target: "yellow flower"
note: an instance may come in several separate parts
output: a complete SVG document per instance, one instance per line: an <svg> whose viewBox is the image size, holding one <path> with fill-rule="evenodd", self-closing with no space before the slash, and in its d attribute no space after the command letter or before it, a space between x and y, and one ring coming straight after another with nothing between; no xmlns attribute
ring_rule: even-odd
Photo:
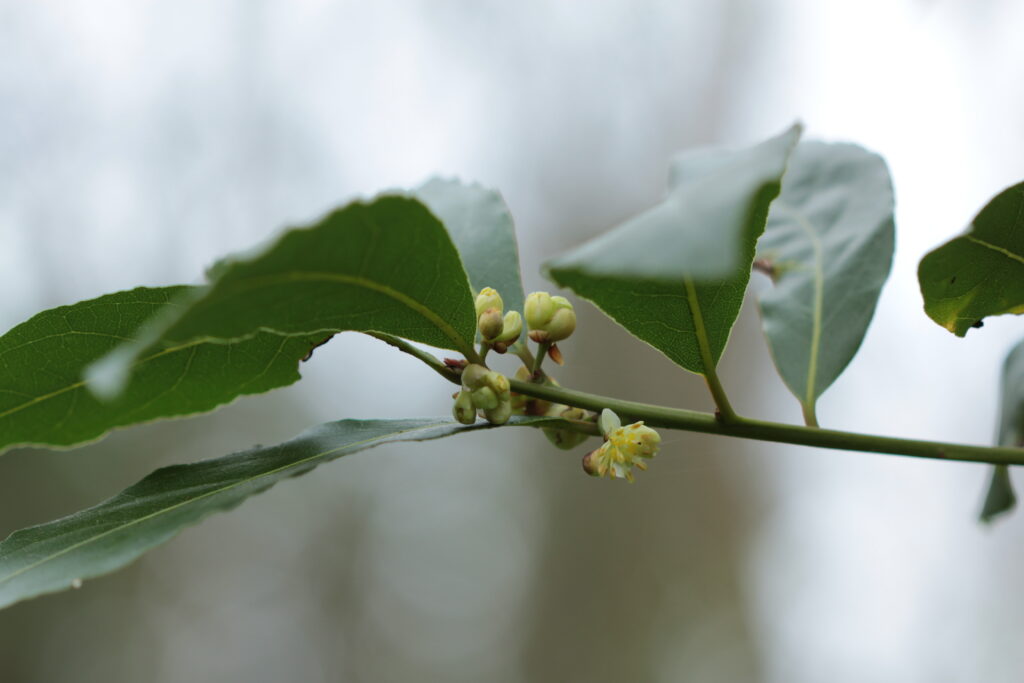
<svg viewBox="0 0 1024 683"><path fill-rule="evenodd" d="M634 466L642 470L647 470L646 459L653 458L657 453L661 439L656 431L645 426L643 422L637 422L627 426L615 428L609 431L604 444L584 457L583 465L586 472L594 476L607 476L611 478L623 478L630 482L635 481L632 470Z"/></svg>

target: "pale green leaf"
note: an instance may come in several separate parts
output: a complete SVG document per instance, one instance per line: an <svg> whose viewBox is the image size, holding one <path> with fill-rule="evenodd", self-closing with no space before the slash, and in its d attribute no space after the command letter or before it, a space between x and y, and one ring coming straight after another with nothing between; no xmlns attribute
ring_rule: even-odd
<svg viewBox="0 0 1024 683"><path fill-rule="evenodd" d="M467 184L454 179L433 178L411 193L421 200L444 224L458 250L474 291L478 292L485 287L493 287L502 296L506 311L516 310L522 312L524 299L517 244L512 216L499 193L476 184Z"/></svg>
<svg viewBox="0 0 1024 683"><path fill-rule="evenodd" d="M688 371L703 374L708 363L716 364L724 349L744 297L757 240L764 228L770 203L777 194L788 157L802 132L798 124L780 135L750 149L735 151L702 151L681 157L674 166L672 196L651 215L644 214L546 265L547 274L556 283L589 300L633 334L653 346ZM724 277L711 280L701 280L695 273L719 273L718 265L711 270L697 263L734 264Z"/></svg>
<svg viewBox="0 0 1024 683"><path fill-rule="evenodd" d="M1000 398L1000 414L996 437L997 445L1024 448L1024 342L1020 342L1010 351L1005 360L1002 371ZM1009 511L1015 506L1016 501L1008 466L994 466L992 476L981 514L981 520L989 522L996 516Z"/></svg>
<svg viewBox="0 0 1024 683"><path fill-rule="evenodd" d="M491 428L485 421L466 427L446 418L393 420L345 420L318 426L287 442L273 447L259 447L216 459L159 469L108 501L59 520L15 532L0 544L0 608L22 600L80 585L82 581L117 570L158 545L214 513L232 510L250 496L263 492L281 480L306 473L317 466L340 457L386 443L434 439L472 430ZM509 425L558 426L564 422L550 418L514 417Z"/></svg>
<svg viewBox="0 0 1024 683"><path fill-rule="evenodd" d="M768 205L777 194L789 155L801 132L800 125L795 125L784 133L752 147L737 150L704 149L683 153L674 160L670 174L670 192L661 203L549 263L552 272L578 272L592 279L655 279L677 283L683 274L699 281L727 279L744 266L749 267L747 243L751 234L761 234Z"/></svg>
<svg viewBox="0 0 1024 683"><path fill-rule="evenodd" d="M981 522L989 523L999 516L1012 511L1016 504L1016 496L1013 488L1008 465L996 465L992 467L990 481L980 515Z"/></svg>
<svg viewBox="0 0 1024 683"><path fill-rule="evenodd" d="M155 289L139 288L44 311L0 336L0 452L15 445L70 446L97 439L116 427L162 418L206 412L241 395L260 393L298 381L298 362L319 339L308 337L284 337L263 332L232 346L206 343L191 343L158 349L137 358L131 381L122 395L112 402L99 402L86 388L81 376L85 367L122 344L135 340L142 325L163 314L178 300L188 297L195 288L179 286Z"/></svg>
<svg viewBox="0 0 1024 683"><path fill-rule="evenodd" d="M135 360L151 352L197 341L239 342L264 331L284 336L326 335L347 330L388 334L471 355L476 328L473 301L467 277L449 234L429 210L417 200L399 196L383 196L369 202L355 202L326 216L312 227L289 230L261 253L228 259L211 269L212 283L146 328L140 341L125 345L93 366L89 372L90 388L104 395L117 394Z"/></svg>
<svg viewBox="0 0 1024 683"><path fill-rule="evenodd" d="M918 276L927 314L936 322L958 336L964 336L971 327L979 327L986 316L1024 313L1024 182L1003 191L988 203L974 219L966 232L927 254L920 262Z"/></svg>
<svg viewBox="0 0 1024 683"><path fill-rule="evenodd" d="M771 275L773 286L758 293L764 328L776 366L787 386L798 397L806 413L813 416L816 399L835 381L856 354L871 320L882 287L890 271L894 247L893 192L888 170L882 158L855 145L802 142L796 148L783 181L781 194L771 206L766 229L758 245L758 264Z"/></svg>

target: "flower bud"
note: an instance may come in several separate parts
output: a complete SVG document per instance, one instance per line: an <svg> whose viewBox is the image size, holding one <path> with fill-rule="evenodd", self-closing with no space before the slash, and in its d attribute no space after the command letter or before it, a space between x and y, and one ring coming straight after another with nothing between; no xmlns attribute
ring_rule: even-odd
<svg viewBox="0 0 1024 683"><path fill-rule="evenodd" d="M500 373L491 371L484 378L484 384L492 390L500 397L510 393L510 385L508 379Z"/></svg>
<svg viewBox="0 0 1024 683"><path fill-rule="evenodd" d="M485 418L492 424L499 425L505 424L509 419L511 415L511 406L510 401L506 399L498 404L495 408L484 411Z"/></svg>
<svg viewBox="0 0 1024 683"><path fill-rule="evenodd" d="M569 337L574 331L576 327L576 316L574 310L570 307L557 310L548 324L546 330L548 334L548 341L553 342L561 341Z"/></svg>
<svg viewBox="0 0 1024 683"><path fill-rule="evenodd" d="M559 296L551 296L545 292L533 292L526 298L525 308L526 320L530 330L530 338L538 343L547 342L557 342L568 338L576 328L576 318L573 306L566 298Z"/></svg>
<svg viewBox="0 0 1024 683"><path fill-rule="evenodd" d="M463 391L457 395L452 409L453 417L459 422L463 424L470 425L474 424L476 417L476 412L471 399L469 392Z"/></svg>
<svg viewBox="0 0 1024 683"><path fill-rule="evenodd" d="M601 475L595 457L600 449L589 452L582 457L582 465L583 469L589 476L600 477Z"/></svg>
<svg viewBox="0 0 1024 683"><path fill-rule="evenodd" d="M504 326L500 308L489 308L482 312L478 318L478 328L484 340L490 341L498 339L502 334Z"/></svg>
<svg viewBox="0 0 1024 683"><path fill-rule="evenodd" d="M571 310L573 307L571 303L567 298L560 296L552 296L551 299L557 308L567 308Z"/></svg>
<svg viewBox="0 0 1024 683"><path fill-rule="evenodd" d="M485 379L491 371L483 365L477 364L469 364L463 370L461 376L463 387L471 391L481 388L485 385Z"/></svg>
<svg viewBox="0 0 1024 683"><path fill-rule="evenodd" d="M499 316L503 308L503 302L501 297L496 290L490 287L484 287L475 299L475 307L477 319L486 311L493 308L498 310Z"/></svg>
<svg viewBox="0 0 1024 683"><path fill-rule="evenodd" d="M588 435L583 433L565 429L543 428L541 429L551 444L563 450L571 450L587 439Z"/></svg>
<svg viewBox="0 0 1024 683"><path fill-rule="evenodd" d="M490 410L496 408L499 404L499 396L490 388L485 386L471 392L472 403L476 408L484 410Z"/></svg>
<svg viewBox="0 0 1024 683"><path fill-rule="evenodd" d="M557 308L550 295L546 292L533 292L527 296L524 306L525 319L530 330L538 330L544 328L554 314Z"/></svg>
<svg viewBox="0 0 1024 683"><path fill-rule="evenodd" d="M503 320L503 331L496 337L496 341L508 344L514 343L519 337L522 331L523 321L521 314L517 311L509 311L505 316Z"/></svg>

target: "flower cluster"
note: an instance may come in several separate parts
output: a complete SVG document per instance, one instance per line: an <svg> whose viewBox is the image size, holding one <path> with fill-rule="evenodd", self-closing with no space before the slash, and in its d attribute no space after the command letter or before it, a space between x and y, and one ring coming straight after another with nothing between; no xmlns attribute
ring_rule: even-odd
<svg viewBox="0 0 1024 683"><path fill-rule="evenodd" d="M453 415L458 422L469 425L475 422L477 409L482 411L485 418L493 424L499 425L507 422L512 412L510 385L506 377L479 364L469 364L462 370L462 390L455 397Z"/></svg>
<svg viewBox="0 0 1024 683"><path fill-rule="evenodd" d="M499 353L504 353L508 347L517 341L522 331L523 323L522 315L517 311L510 311L503 315L503 301L499 293L491 287L484 287L475 299L475 307L477 319L477 326L483 340Z"/></svg>
<svg viewBox="0 0 1024 683"><path fill-rule="evenodd" d="M526 298L524 306L525 317L530 330L529 337L537 343L554 343L568 338L576 328L576 316L572 304L562 296L552 296L546 292L533 292Z"/></svg>

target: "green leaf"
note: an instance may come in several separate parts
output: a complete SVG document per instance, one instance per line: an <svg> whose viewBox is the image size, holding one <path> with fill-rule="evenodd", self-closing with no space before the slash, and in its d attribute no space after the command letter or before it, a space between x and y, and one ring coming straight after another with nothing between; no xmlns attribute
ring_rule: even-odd
<svg viewBox="0 0 1024 683"><path fill-rule="evenodd" d="M789 155L802 130L797 123L784 133L752 147L738 150L704 149L683 153L671 164L669 196L659 204L550 263L552 272L578 272L590 278L653 279L679 283L682 274L697 280L716 280L732 277L737 270L750 267L747 257L749 239L763 231L768 205L777 194Z"/></svg>
<svg viewBox="0 0 1024 683"><path fill-rule="evenodd" d="M926 312L935 322L961 337L972 327L980 327L985 316L1024 313L1024 182L1003 191L988 203L974 219L965 233L927 254L920 262L918 275Z"/></svg>
<svg viewBox="0 0 1024 683"><path fill-rule="evenodd" d="M1002 369L1000 403L1000 416L997 434L997 442L999 446L1024 447L1024 340L1015 346L1007 355Z"/></svg>
<svg viewBox="0 0 1024 683"><path fill-rule="evenodd" d="M156 289L139 288L48 310L11 329L0 340L0 452L15 445L70 446L97 439L116 427L168 417L206 412L241 395L260 393L298 381L297 364L318 340L310 337L286 338L262 332L234 346L199 343L164 348L138 358L132 379L123 394L113 402L99 402L86 388L81 376L84 368L122 344L135 339L141 326L165 313L175 301L190 295L194 288L181 286Z"/></svg>
<svg viewBox="0 0 1024 683"><path fill-rule="evenodd" d="M719 360L743 301L758 236L763 232L770 203L778 193L787 160L802 131L797 124L784 133L754 147L738 151L702 151L680 157L673 168L673 191L665 203L545 266L548 277L589 300L633 334L688 370L702 375ZM722 274L721 265L733 264ZM713 272L715 279L705 280Z"/></svg>
<svg viewBox="0 0 1024 683"><path fill-rule="evenodd" d="M1016 506L1016 496L1013 488L1008 466L1004 465L997 465L992 467L992 474L980 516L981 522L990 523L998 516L1009 512Z"/></svg>
<svg viewBox="0 0 1024 683"><path fill-rule="evenodd" d="M438 220L418 200L397 196L382 196L368 203L356 202L332 213L311 227L290 230L257 255L226 259L211 269L212 282L147 328L139 341L121 347L88 370L89 387L102 395L117 395L136 358L163 349L202 340L235 343L265 331L284 336L326 335L347 330L383 333L474 356L473 342L476 330L473 300L466 275L450 236Z"/></svg>
<svg viewBox="0 0 1024 683"><path fill-rule="evenodd" d="M251 496L262 492L285 478L301 475L330 460L386 443L435 439L467 431L491 428L485 421L466 427L446 418L393 420L346 420L320 425L287 442L273 447L260 447L216 459L161 468L108 501L59 520L17 531L0 544L0 608L18 601L80 585L83 580L105 574L125 566L139 556L214 513L231 510ZM561 419L516 417L508 424L533 426L562 424Z"/></svg>
<svg viewBox="0 0 1024 683"><path fill-rule="evenodd" d="M996 438L998 446L1024 447L1024 342L1020 342L1010 352L1005 359L1002 372L1000 402L1000 414ZM1009 511L1016 505L1016 500L1007 466L995 466L981 514L982 521L988 522L998 515Z"/></svg>
<svg viewBox="0 0 1024 683"><path fill-rule="evenodd" d="M433 178L411 193L420 200L438 217L447 229L458 250L474 291L478 292L485 287L493 287L502 296L506 311L523 311L524 293L521 278L518 250L512 217L504 201L499 193L476 184L467 184L453 179Z"/></svg>
<svg viewBox="0 0 1024 683"><path fill-rule="evenodd" d="M856 145L804 142L797 146L784 179L781 193L771 207L765 232L758 245L758 262L771 276L774 286L758 293L764 329L776 365L786 385L799 398L806 414L813 417L816 399L837 379L858 350L874 312L880 292L891 268L894 245L893 196L891 180L884 160Z"/></svg>

